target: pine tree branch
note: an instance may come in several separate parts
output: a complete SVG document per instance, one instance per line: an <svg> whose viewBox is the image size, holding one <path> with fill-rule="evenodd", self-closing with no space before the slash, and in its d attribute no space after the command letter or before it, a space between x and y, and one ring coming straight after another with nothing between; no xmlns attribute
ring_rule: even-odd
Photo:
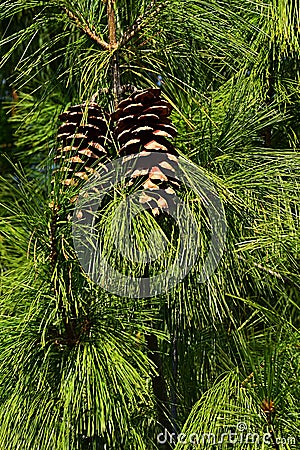
<svg viewBox="0 0 300 450"><path fill-rule="evenodd" d="M170 422L169 413L167 406L169 402L166 383L163 375L163 371L162 362L159 351L158 344L157 336L152 333L145 336L147 345L148 353L149 358L155 366L157 371L157 375L152 375L152 386L154 395L157 403L157 407L158 421L162 428L164 433L166 430L168 434L172 432L172 423ZM163 448L167 450L170 448L167 442Z"/></svg>
<svg viewBox="0 0 300 450"><path fill-rule="evenodd" d="M266 420L268 424L269 433L273 443L273 448L277 449L275 450L280 450L279 443L277 442L277 438L276 436L274 427L272 423L272 419L273 415L271 411L264 411L266 416Z"/></svg>
<svg viewBox="0 0 300 450"><path fill-rule="evenodd" d="M111 48L109 44L98 36L97 34L88 27L88 25L84 25L79 18L73 13L66 8L64 8L65 11L68 16L76 25L79 28L95 42L105 50L111 50Z"/></svg>
<svg viewBox="0 0 300 450"><path fill-rule="evenodd" d="M117 47L116 30L115 16L114 7L115 1L113 0L108 0L107 3L107 10L108 22L109 42L109 47L111 51Z"/></svg>
<svg viewBox="0 0 300 450"><path fill-rule="evenodd" d="M253 372L252 372L246 377L247 378L243 380L240 387L243 388L245 388L245 385L254 377L255 373ZM264 364L262 362L259 367L260 367L260 369L264 368Z"/></svg>
<svg viewBox="0 0 300 450"><path fill-rule="evenodd" d="M134 23L123 35L119 43L119 47L121 47L127 44L131 39L135 37L144 26L146 21L150 18L149 16L157 13L167 4L160 4L153 10L157 2L157 0L153 0L148 6L146 9L144 14L139 16Z"/></svg>
<svg viewBox="0 0 300 450"><path fill-rule="evenodd" d="M282 275L277 272L272 270L272 269L265 267L259 263L252 262L251 264L262 271L271 275L279 279L284 282L284 281L288 281ZM247 259L240 255L237 255L238 259L239 259L245 262L248 262Z"/></svg>
<svg viewBox="0 0 300 450"><path fill-rule="evenodd" d="M273 444L273 448L275 448L275 450L280 450L279 444L278 444L276 436L274 431L274 427L272 426L270 426L269 431Z"/></svg>
<svg viewBox="0 0 300 450"><path fill-rule="evenodd" d="M114 52L111 64L111 69L113 84L113 91L115 107L116 109L121 97L121 87L120 76L119 59L117 50L118 46L116 35L116 25L114 8L115 0L107 0L107 14L108 20L109 42L109 50Z"/></svg>

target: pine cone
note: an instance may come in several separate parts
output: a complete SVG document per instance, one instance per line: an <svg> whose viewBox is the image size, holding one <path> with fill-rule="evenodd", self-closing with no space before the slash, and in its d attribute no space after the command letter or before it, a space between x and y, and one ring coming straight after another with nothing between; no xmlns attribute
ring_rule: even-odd
<svg viewBox="0 0 300 450"><path fill-rule="evenodd" d="M99 105L95 102L91 102L69 107L69 110L63 113L59 116L60 120L64 121L64 124L60 126L57 137L62 141L62 146L58 151L56 161L61 160L68 161L62 170L66 171L67 175L63 182L66 185L75 185L80 180L87 180L89 175L94 172L94 165L108 162L107 152L105 148L107 144L112 142L108 137L109 131L109 114L102 111Z"/></svg>
<svg viewBox="0 0 300 450"><path fill-rule="evenodd" d="M117 109L112 115L112 120L117 122L115 130L115 135L121 147L119 151L120 156L139 154L142 158L137 163L137 168L133 173L129 185L139 181L143 188L151 191L151 195L141 192L140 203L149 205L154 216L159 215L168 205L175 193L173 187L179 187L178 183L175 179L175 171L178 164L178 153L171 141L176 135L178 131L172 126L171 121L168 117L173 109L170 103L160 98L161 89L148 89L135 92L128 98L120 102Z"/></svg>

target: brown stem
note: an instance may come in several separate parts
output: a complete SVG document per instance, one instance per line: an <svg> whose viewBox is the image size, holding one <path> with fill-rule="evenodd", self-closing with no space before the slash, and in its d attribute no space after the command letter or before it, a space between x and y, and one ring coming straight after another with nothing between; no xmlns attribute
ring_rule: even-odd
<svg viewBox="0 0 300 450"><path fill-rule="evenodd" d="M13 102L12 103L11 114L13 117L16 113L16 105L19 99L19 97L17 92L14 87L12 90L12 98Z"/></svg>
<svg viewBox="0 0 300 450"><path fill-rule="evenodd" d="M243 380L241 384L241 388L244 388L247 383L254 377L255 373L253 372L252 372L246 377L247 378ZM265 368L264 367L264 365L262 362L259 367L261 369Z"/></svg>
<svg viewBox="0 0 300 450"><path fill-rule="evenodd" d="M109 49L111 50L117 47L116 32L115 14L114 10L115 0L107 0L107 10L108 22L109 42Z"/></svg>
<svg viewBox="0 0 300 450"><path fill-rule="evenodd" d="M252 265L256 267L262 271L271 275L277 278L283 282L289 284L298 288L299 290L300 286L288 277L284 276L277 272L272 270L272 269L265 267L258 263L252 262ZM246 258L242 257L241 255L237 255L238 259L247 262Z"/></svg>
<svg viewBox="0 0 300 450"><path fill-rule="evenodd" d="M276 436L274 431L274 427L272 425L271 414L270 412L266 412L267 419L269 431L269 433L271 437L273 443L273 447L277 450L281 450L280 449L279 445L276 439Z"/></svg>
<svg viewBox="0 0 300 450"><path fill-rule="evenodd" d="M99 37L95 32L90 29L88 25L83 24L80 19L80 18L70 11L68 9L64 8L65 11L68 16L76 25L79 28L86 34L95 42L104 49L106 50L110 50L110 48L109 44Z"/></svg>
<svg viewBox="0 0 300 450"><path fill-rule="evenodd" d="M280 448L275 436L273 428L271 428L270 427L269 432L271 436L271 438L273 442L273 446L276 450L280 450Z"/></svg>
<svg viewBox="0 0 300 450"><path fill-rule="evenodd" d="M282 275L277 272L273 271L273 270L258 263L252 262L253 266L254 266L260 269L266 273L267 273L281 280L281 281L285 281ZM237 255L237 258L245 262L247 262L247 259L240 255Z"/></svg>
<svg viewBox="0 0 300 450"><path fill-rule="evenodd" d="M57 262L58 258L57 241L56 236L57 230L58 212L59 208L53 203L51 207L52 211L52 215L50 225L50 253L49 257L50 261L51 269L53 276L53 286L52 288L55 295L58 299L58 308L62 315L62 319L65 331L63 338L66 342L76 342L78 339L75 329L76 325L74 318L69 319L62 299L62 295L59 289L55 275L55 271L57 270Z"/></svg>
<svg viewBox="0 0 300 450"><path fill-rule="evenodd" d="M118 53L117 51L118 45L116 37L116 24L114 7L115 3L115 0L107 0L107 13L108 21L109 43L109 50L113 52L113 55L111 65L111 69L113 85L113 92L115 107L116 109L120 99L121 95L121 91L120 74Z"/></svg>
<svg viewBox="0 0 300 450"><path fill-rule="evenodd" d="M152 376L152 385L153 391L157 404L158 421L164 433L166 429L168 433L172 433L172 425L170 421L168 407L168 397L166 384L163 375L162 361L160 356L157 337L155 334L151 333L152 334L146 335L146 340L148 351L148 356L156 368L157 374ZM169 448L169 444L166 444L165 449Z"/></svg>
<svg viewBox="0 0 300 450"><path fill-rule="evenodd" d="M113 91L115 108L116 110L121 98L121 91L122 91L121 87L120 78L119 63L119 59L117 51L116 50L112 59L111 68L112 77L113 81Z"/></svg>
<svg viewBox="0 0 300 450"><path fill-rule="evenodd" d="M55 268L57 256L57 252L55 235L57 222L57 212L55 206L52 211L52 216L50 226L50 260L52 272L53 273Z"/></svg>
<svg viewBox="0 0 300 450"><path fill-rule="evenodd" d="M50 253L49 258L50 260L51 270L53 277L53 289L55 296L58 292L58 289L54 274L56 269L57 261L57 257L58 253L57 250L56 233L57 229L58 211L58 207L53 203L52 202L51 208L52 212L50 226Z"/></svg>

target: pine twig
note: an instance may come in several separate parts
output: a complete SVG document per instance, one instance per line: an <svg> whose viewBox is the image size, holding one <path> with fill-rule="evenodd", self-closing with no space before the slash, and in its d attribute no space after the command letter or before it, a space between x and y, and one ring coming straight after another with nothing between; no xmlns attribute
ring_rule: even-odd
<svg viewBox="0 0 300 450"><path fill-rule="evenodd" d="M279 444L278 444L273 424L272 423L272 418L276 412L275 410L273 401L269 400L264 400L263 404L261 406L265 414L266 420L268 424L269 433L271 437L273 444L273 448L277 449L275 450L280 450Z"/></svg>
<svg viewBox="0 0 300 450"><path fill-rule="evenodd" d="M162 359L160 353L157 336L153 333L145 334L146 347L147 349L147 356L156 368L157 374L151 374L152 387L156 405L157 413L157 420L162 432L168 435L172 432L173 424L171 423L167 385L164 375ZM170 443L166 442L162 447L163 450L171 450ZM145 267L144 276L149 277L149 263ZM148 304L149 309L151 309L151 304Z"/></svg>
<svg viewBox="0 0 300 450"><path fill-rule="evenodd" d="M77 16L66 8L64 8L65 11L68 16L76 25L79 28L95 42L105 50L109 50L111 49L109 44L98 36L95 32L90 29L88 25L84 25Z"/></svg>
<svg viewBox="0 0 300 450"><path fill-rule="evenodd" d="M171 433L172 427L172 423L170 422L169 411L166 410L169 401L168 396L166 383L163 374L162 362L159 351L158 344L157 336L152 333L146 336L146 340L149 358L156 368L157 372L157 375L152 375L152 383L153 393L157 403L157 407L158 421L164 432L166 430L168 434ZM163 448L167 450L170 448L167 442Z"/></svg>
<svg viewBox="0 0 300 450"><path fill-rule="evenodd" d="M300 289L300 285L294 281L290 278L279 273L269 268L264 266L259 263L252 262L253 266L259 269L264 272L269 274L275 277L284 283L295 287L298 289ZM237 255L238 259L243 260L241 261L247 262L246 258L242 257L241 255Z"/></svg>
<svg viewBox="0 0 300 450"><path fill-rule="evenodd" d="M177 347L178 337L177 326L175 326L175 328L172 341L172 364L173 380L173 384L171 387L171 418L173 425L173 432L177 433L177 402L178 402L176 389L177 391L178 371L178 345Z"/></svg>
<svg viewBox="0 0 300 450"><path fill-rule="evenodd" d="M116 25L114 8L115 0L107 0L107 14L108 20L109 42L109 50L114 52L111 64L111 69L113 84L113 91L115 107L116 109L120 100L121 94L121 90L120 73L118 51L117 52L118 45L116 35Z"/></svg>
<svg viewBox="0 0 300 450"><path fill-rule="evenodd" d="M115 15L114 8L115 0L108 0L107 3L107 9L108 23L109 43L109 49L112 50L116 48L117 48L116 30Z"/></svg>
<svg viewBox="0 0 300 450"><path fill-rule="evenodd" d="M154 11L152 11L155 6L157 2L157 0L153 0L148 6L146 9L144 14L139 16L134 23L123 35L119 43L119 47L121 47L127 44L131 39L137 35L139 31L144 27L145 21L149 19L149 15L151 14L152 15L159 12L165 4L162 3L157 6Z"/></svg>
<svg viewBox="0 0 300 450"><path fill-rule="evenodd" d="M255 373L253 372L252 372L246 377L247 378L243 380L240 387L243 388L244 388L247 383L254 377ZM264 368L264 363L261 363L259 367L260 367L260 369Z"/></svg>
<svg viewBox="0 0 300 450"><path fill-rule="evenodd" d="M254 266L267 273L281 280L282 281L286 281L284 277L282 275L275 271L260 264L261 263L252 262L253 266ZM246 258L240 255L237 255L238 259L243 260L241 261L247 262Z"/></svg>
<svg viewBox="0 0 300 450"><path fill-rule="evenodd" d="M273 444L273 446L276 450L280 450L280 448L275 435L274 430L272 426L270 426L269 429L269 433L270 433Z"/></svg>
<svg viewBox="0 0 300 450"><path fill-rule="evenodd" d="M58 210L57 206L53 203L51 203L51 208L52 212L50 226L50 253L49 257L52 271L52 273L54 273L56 265L57 259L57 252L56 239L57 219ZM55 285L54 287L54 291L56 291Z"/></svg>

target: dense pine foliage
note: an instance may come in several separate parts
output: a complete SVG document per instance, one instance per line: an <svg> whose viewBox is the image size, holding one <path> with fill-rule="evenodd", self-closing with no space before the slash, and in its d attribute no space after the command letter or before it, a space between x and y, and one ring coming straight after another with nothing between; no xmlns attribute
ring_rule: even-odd
<svg viewBox="0 0 300 450"><path fill-rule="evenodd" d="M1 0L0 178L0 328L0 449L47 450L198 448L247 449L299 449L300 353L299 289L300 237L299 229L300 167L300 19L299 6L295 0L164 0L78 0ZM197 219L201 233L200 258L194 270L170 292L151 298L124 298L111 294L90 280L82 270L74 251L70 217L81 184L63 183L60 174L62 144L58 129L73 106L96 102L109 118L121 100L129 98L134 87L139 91L160 87L164 103L172 106L170 121L178 133L173 145L194 169L213 184L224 206L227 225L226 249L216 270L205 283L198 283L211 233L203 205L196 194L182 185L178 191ZM98 223L107 253L119 269L137 274L161 270L170 264L170 259L160 260L151 267L133 263L116 251L111 235L116 233L120 242L127 238L127 224L119 208L126 187L122 185L103 205ZM178 235L163 213L156 217L149 210L133 220L135 238L144 247L155 231L157 240L167 242L171 259L176 256ZM266 442L226 441L221 444L159 443L156 436L165 430L175 434L213 433L218 440L223 433L236 432L242 422L249 433L270 434ZM118 158L121 145L110 128L109 160ZM190 175L194 184L201 189L201 177Z"/></svg>

